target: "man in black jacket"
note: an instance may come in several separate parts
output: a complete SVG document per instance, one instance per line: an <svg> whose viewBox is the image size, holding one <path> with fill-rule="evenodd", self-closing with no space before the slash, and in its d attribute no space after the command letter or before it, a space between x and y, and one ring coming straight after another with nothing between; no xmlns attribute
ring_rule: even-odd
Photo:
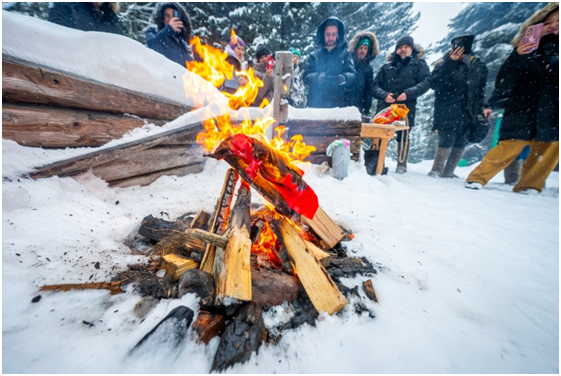
<svg viewBox="0 0 561 376"><path fill-rule="evenodd" d="M411 129L415 124L415 114L417 98L426 93L430 88L430 69L423 58L424 54L422 47L414 43L413 37L405 36L397 41L394 53L387 57L388 63L382 66L373 83L373 95L378 100L377 113L395 103L404 104L409 110L408 119ZM404 174L407 170L407 159L409 152L409 136L403 143L404 132L397 132L398 148L398 161L396 173Z"/></svg>
<svg viewBox="0 0 561 376"><path fill-rule="evenodd" d="M432 87L435 91L435 102L433 130L438 131L439 145L432 168L428 175L432 177L440 177L451 178L456 177L454 171L463 155L464 150L468 143L468 137L470 129L478 120L478 116L482 116L487 119L491 116L491 110L484 97L488 70L484 62L477 56L472 53L474 34L465 34L452 39L452 50L436 63L432 76Z"/></svg>
<svg viewBox="0 0 561 376"><path fill-rule="evenodd" d="M363 116L369 117L373 99L372 92L372 85L374 78L372 66L369 64L379 55L379 44L375 34L366 30L358 32L349 43L349 50L352 54L356 72L356 90L353 104L357 107Z"/></svg>
<svg viewBox="0 0 561 376"><path fill-rule="evenodd" d="M123 35L123 31L116 14L119 8L118 3L112 2L76 2L66 3L54 2L49 9L49 13L48 20L59 25L85 31L94 31L112 33Z"/></svg>
<svg viewBox="0 0 561 376"><path fill-rule="evenodd" d="M352 105L355 85L355 70L352 57L347 48L347 44L344 39L344 27L341 21L335 17L329 17L319 25L315 39L315 45L316 49L308 58L303 75L304 83L309 86L307 101L307 107L318 108L325 108L344 107Z"/></svg>

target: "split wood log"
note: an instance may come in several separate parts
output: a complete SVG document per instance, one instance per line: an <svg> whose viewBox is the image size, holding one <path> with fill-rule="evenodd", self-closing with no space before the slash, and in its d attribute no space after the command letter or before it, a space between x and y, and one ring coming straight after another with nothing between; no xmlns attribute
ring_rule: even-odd
<svg viewBox="0 0 561 376"><path fill-rule="evenodd" d="M324 251L311 242L307 241L305 241L306 247L314 256L324 267L328 267L330 265L331 261L331 255L328 253Z"/></svg>
<svg viewBox="0 0 561 376"><path fill-rule="evenodd" d="M198 336L198 340L203 343L208 344L212 338L216 337L223 329L225 324L225 316L220 314L208 311L200 310L196 320L192 323L192 328Z"/></svg>
<svg viewBox="0 0 561 376"><path fill-rule="evenodd" d="M210 214L205 212L205 211L200 210L197 214L193 219L190 226L193 229L199 229L206 230L208 227L208 223L210 218Z"/></svg>
<svg viewBox="0 0 561 376"><path fill-rule="evenodd" d="M301 216L302 223L310 227L322 240L324 242L327 249L333 248L340 240L344 238L346 234L344 230L339 227L325 212L320 206L315 214L313 219L310 219L304 216Z"/></svg>
<svg viewBox="0 0 561 376"><path fill-rule="evenodd" d="M226 174L222 190L217 201L209 232L221 235L224 233L227 227L231 204L233 197L234 189L239 178L238 173L233 169L229 169ZM208 273L213 274L215 254L216 249L215 245L208 244L202 261L200 267L200 269Z"/></svg>
<svg viewBox="0 0 561 376"><path fill-rule="evenodd" d="M33 147L56 148L94 147L102 145L114 139L118 139L133 129L141 127L147 123L162 125L166 120L144 119L127 115L107 113L93 110L80 110L40 105L14 104L7 102L2 102L2 138L12 140L21 145Z"/></svg>
<svg viewBox="0 0 561 376"><path fill-rule="evenodd" d="M106 289L110 291L111 295L119 294L124 292L121 288L121 281L115 282L99 282L91 283L69 284L65 284L45 285L40 288L41 291L62 291L79 290L102 289Z"/></svg>
<svg viewBox="0 0 561 376"><path fill-rule="evenodd" d="M251 280L251 268L250 264L251 250L251 243L250 236L251 224L250 207L251 197L250 188L247 183L242 183L238 190L238 196L231 213L228 225L228 229L225 234L228 239L228 243L224 249L218 247L216 251L213 274L216 282L216 299L217 303L225 303L227 297L243 301L250 301L252 297Z"/></svg>
<svg viewBox="0 0 561 376"><path fill-rule="evenodd" d="M273 229L286 248L291 259L295 267L297 275L314 306L319 311L324 311L331 315L341 310L347 303L347 301L338 289L323 266L317 260L311 252L307 251L305 242L287 219L281 217L272 221Z"/></svg>
<svg viewBox="0 0 561 376"><path fill-rule="evenodd" d="M189 236L201 240L209 244L211 244L219 248L226 248L228 241L228 237L210 233L210 232L198 229L188 229L184 232Z"/></svg>
<svg viewBox="0 0 561 376"><path fill-rule="evenodd" d="M173 281L179 280L179 279L186 271L191 269L198 268L199 264L193 260L174 254L163 255L161 260L160 269L165 269L165 276Z"/></svg>
<svg viewBox="0 0 561 376"><path fill-rule="evenodd" d="M181 127L116 146L106 148L75 157L45 165L37 168L35 172L30 173L31 178L36 179L48 177L56 175L60 177L73 176L87 171L93 168L129 155L134 152L140 151L164 144L165 145L167 141L186 134L198 133L204 128L200 122L196 122ZM198 160L192 162L198 162L203 159L202 157Z"/></svg>
<svg viewBox="0 0 561 376"><path fill-rule="evenodd" d="M57 106L124 114L130 114L155 119L172 120L193 109L178 103L170 102L169 100L103 83L37 64L25 61L2 54L2 101L9 101L53 105Z"/></svg>

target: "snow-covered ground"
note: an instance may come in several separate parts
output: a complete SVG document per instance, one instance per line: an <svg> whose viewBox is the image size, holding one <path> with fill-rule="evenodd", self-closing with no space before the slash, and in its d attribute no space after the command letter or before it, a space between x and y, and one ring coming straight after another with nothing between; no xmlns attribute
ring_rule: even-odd
<svg viewBox="0 0 561 376"><path fill-rule="evenodd" d="M335 221L354 232L355 238L345 244L352 255L368 257L381 271L372 278L380 304L368 303L378 317L359 316L347 307L338 315L321 317L316 327L305 326L285 333L278 346L265 345L249 362L230 368L228 372L255 373L559 373L559 174L554 171L547 181L547 189L536 197L512 193L499 175L481 191L463 189L463 180L434 179L426 176L432 164L428 161L410 166L407 175L392 174L395 163L388 159L385 163L391 167L389 176L368 176L362 163L351 163L348 177L341 182L313 167L304 177L320 198L320 204ZM75 179L55 177L36 181L15 176L53 151L22 147L10 141L3 141L3 176L13 178L2 182L3 373L208 373L219 339L205 346L188 339L177 350L163 346L151 353L128 355L131 348L173 308L183 304L197 311L198 299L190 293L179 300L161 301L142 323L131 311L141 297L131 292L113 296L104 291L38 293L39 285L108 280L126 265L143 261L141 256L133 256L123 243L147 214L173 219L187 212L212 211L228 164L209 159L203 173L181 177L162 177L147 187L108 188L105 182L88 173ZM366 277L343 280L349 287L362 284ZM282 309L276 314L270 313L266 321L274 323L282 319ZM463 179L474 166L456 169ZM43 298L35 304L30 301L38 294Z"/></svg>

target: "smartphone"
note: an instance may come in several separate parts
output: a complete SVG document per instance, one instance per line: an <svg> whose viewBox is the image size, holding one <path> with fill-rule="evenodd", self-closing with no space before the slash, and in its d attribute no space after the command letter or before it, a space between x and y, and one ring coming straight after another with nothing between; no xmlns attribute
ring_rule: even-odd
<svg viewBox="0 0 561 376"><path fill-rule="evenodd" d="M541 35L543 27L543 23L538 23L540 24L533 25L528 27L525 32L524 36L521 41L524 45L524 43L533 42L532 48L531 48L530 52L535 50L538 48Z"/></svg>
<svg viewBox="0 0 561 376"><path fill-rule="evenodd" d="M176 17L180 19L181 18L180 13L178 10L173 10L173 17Z"/></svg>

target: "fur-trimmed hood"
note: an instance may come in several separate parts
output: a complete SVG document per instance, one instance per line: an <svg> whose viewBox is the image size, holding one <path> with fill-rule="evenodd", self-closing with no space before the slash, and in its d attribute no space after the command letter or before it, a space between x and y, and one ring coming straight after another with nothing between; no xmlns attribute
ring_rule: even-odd
<svg viewBox="0 0 561 376"><path fill-rule="evenodd" d="M526 31L527 27L543 22L548 15L554 11L559 9L559 2L552 2L543 8L537 11L527 20L521 25L518 32L514 38L511 43L515 49L517 48Z"/></svg>
<svg viewBox="0 0 561 376"><path fill-rule="evenodd" d="M325 45L325 40L324 33L326 26L327 21L333 21L337 24L338 30L338 37L337 41L336 46L337 47L344 45L346 48L346 44L344 34L344 26L342 22L336 17L329 17L323 21L319 26L317 30L316 35L314 42L316 48L323 48Z"/></svg>
<svg viewBox="0 0 561 376"><path fill-rule="evenodd" d="M362 30L357 33L349 42L349 50L354 56L357 45L359 41L366 37L370 40L372 46L368 50L367 56L366 57L366 61L369 62L373 60L378 56L379 52L379 43L375 34L372 32L366 30Z"/></svg>
<svg viewBox="0 0 561 376"><path fill-rule="evenodd" d="M423 47L418 44L414 44L413 53L412 52L412 57L416 57L419 59L423 59L425 52ZM393 61L395 55L395 51L394 53L388 54L386 57L386 61L391 62Z"/></svg>
<svg viewBox="0 0 561 376"><path fill-rule="evenodd" d="M179 11L181 20L184 26L183 31L183 35L188 44L191 38L192 26L190 18L183 6L176 2L161 2L163 3L158 3L153 12L152 16L153 22L157 25L158 31L164 29L166 25L164 23L164 18L163 14L166 8L171 8Z"/></svg>

